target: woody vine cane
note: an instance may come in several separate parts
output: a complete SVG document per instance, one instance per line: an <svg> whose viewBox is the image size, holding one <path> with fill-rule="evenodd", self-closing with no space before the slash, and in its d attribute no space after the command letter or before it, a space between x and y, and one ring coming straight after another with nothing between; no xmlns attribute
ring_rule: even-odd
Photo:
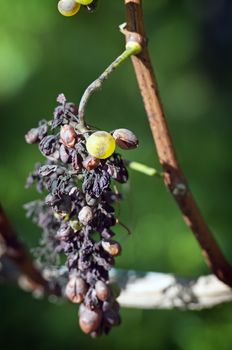
<svg viewBox="0 0 232 350"><path fill-rule="evenodd" d="M132 57L133 64L142 97L155 144L160 163L163 168L164 174L164 182L177 203L187 225L192 231L200 246L203 254L208 265L219 279L231 287L232 287L232 268L224 256L213 236L202 215L190 190L186 179L178 162L172 139L168 127L160 97L148 50L143 17L142 0L125 0L126 16L127 25L126 38L128 40L132 34L138 37L140 43L142 37L143 49L141 53Z"/></svg>

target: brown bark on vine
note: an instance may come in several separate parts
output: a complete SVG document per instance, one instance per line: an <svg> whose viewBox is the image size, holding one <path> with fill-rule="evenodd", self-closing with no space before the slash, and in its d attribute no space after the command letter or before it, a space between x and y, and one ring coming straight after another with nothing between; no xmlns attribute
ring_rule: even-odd
<svg viewBox="0 0 232 350"><path fill-rule="evenodd" d="M157 152L159 160L164 172L164 183L176 201L181 211L186 224L190 228L201 247L204 256L208 265L219 279L231 287L232 287L232 268L224 256L206 223L196 202L190 190L186 179L178 162L173 142L170 133L158 89L157 83L150 58L148 49L143 17L142 0L124 0L126 11L127 26L125 31L127 41L132 36L139 39L138 41L143 43L143 49L141 53L132 57L133 64L139 87L141 93Z"/></svg>

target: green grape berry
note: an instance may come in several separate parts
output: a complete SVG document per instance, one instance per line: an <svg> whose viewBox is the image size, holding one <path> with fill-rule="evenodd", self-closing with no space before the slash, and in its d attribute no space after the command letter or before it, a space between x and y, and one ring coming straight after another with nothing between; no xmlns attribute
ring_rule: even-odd
<svg viewBox="0 0 232 350"><path fill-rule="evenodd" d="M78 4L83 5L89 5L94 1L92 0L75 0Z"/></svg>
<svg viewBox="0 0 232 350"><path fill-rule="evenodd" d="M87 150L90 155L99 159L105 159L111 156L114 152L116 147L116 143L115 140L110 133L103 131L98 131L94 133L87 139L86 146Z"/></svg>
<svg viewBox="0 0 232 350"><path fill-rule="evenodd" d="M70 17L71 16L75 15L80 9L81 5L74 0L60 0L58 4L58 9L60 13L64 16Z"/></svg>

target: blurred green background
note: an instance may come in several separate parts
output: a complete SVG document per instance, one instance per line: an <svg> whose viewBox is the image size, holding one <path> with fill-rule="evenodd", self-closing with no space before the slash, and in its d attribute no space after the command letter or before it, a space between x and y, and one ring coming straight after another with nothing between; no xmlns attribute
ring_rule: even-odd
<svg viewBox="0 0 232 350"><path fill-rule="evenodd" d="M0 147L0 199L22 239L30 247L35 246L39 238L39 231L25 218L22 204L36 197L35 190L24 190L25 180L35 161L42 159L36 146L25 145L24 134L42 118L51 118L57 94L64 91L69 100L78 102L85 88L123 49L124 39L118 30L118 25L125 21L123 1L100 0L97 13L89 14L82 9L74 18L63 18L56 9L57 0L17 0L10 1L0 0L0 112L1 128ZM232 76L231 72L232 50L232 4L230 0L179 0L144 0L145 17L150 49L168 119L180 160L205 217L228 258L232 261L231 216L231 186L232 164L231 153L232 103L231 94ZM31 295L11 286L0 285L0 331L1 349L29 348L38 349L114 349L125 348L129 350L146 349L220 350L231 349L232 339L232 305L220 306L212 310L201 312L122 310L123 324L108 336L95 341L82 334L77 325L77 312L76 307L66 303L59 305L33 299ZM126 198L120 207L120 219L131 228L134 234L128 238L122 230L117 231L124 249L121 257L117 259L117 266L122 268L171 272L185 276L194 276L208 273L199 248L192 235L186 227L176 206L160 180L143 176L133 172L128 186L122 188ZM106 130L122 127L131 128L140 138L140 149L127 153L125 157L159 168L154 146L131 65L129 60L106 82L102 90L94 95L89 102L87 117L90 123Z"/></svg>

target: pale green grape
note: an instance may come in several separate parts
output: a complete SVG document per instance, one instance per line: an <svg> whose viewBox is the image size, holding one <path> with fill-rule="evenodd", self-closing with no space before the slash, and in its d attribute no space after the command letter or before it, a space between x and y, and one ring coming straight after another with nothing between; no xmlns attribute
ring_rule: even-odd
<svg viewBox="0 0 232 350"><path fill-rule="evenodd" d="M86 146L88 153L94 157L101 159L105 159L109 157L113 154L115 150L116 144L115 140L110 133L103 131L98 131L94 133L87 139Z"/></svg>

